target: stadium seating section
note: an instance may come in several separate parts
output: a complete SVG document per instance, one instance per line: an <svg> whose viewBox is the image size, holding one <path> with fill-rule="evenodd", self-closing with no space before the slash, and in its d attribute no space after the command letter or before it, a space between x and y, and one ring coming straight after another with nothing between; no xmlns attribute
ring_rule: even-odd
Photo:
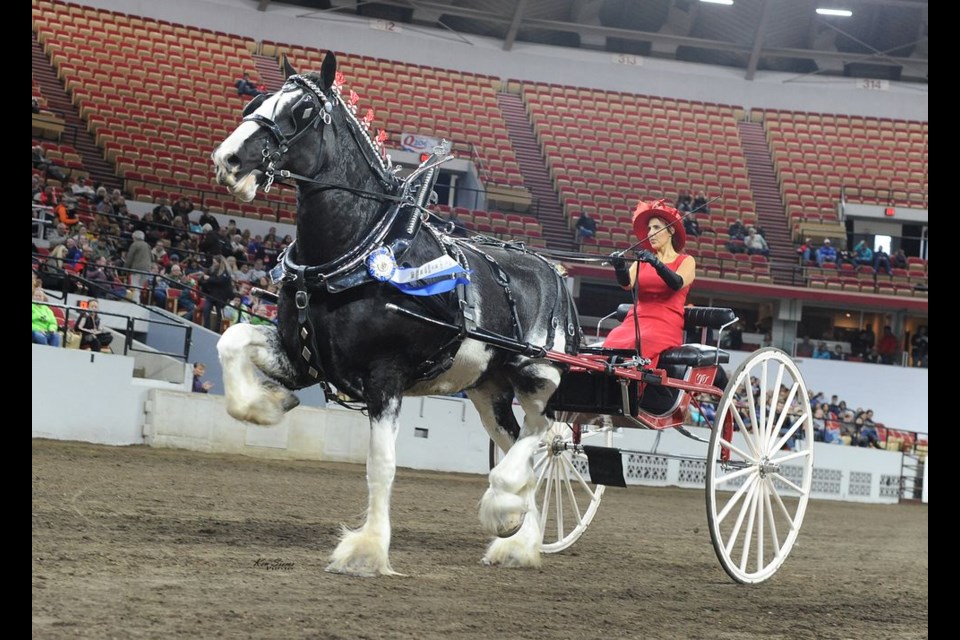
<svg viewBox="0 0 960 640"><path fill-rule="evenodd" d="M276 188L255 203L239 204L213 185L209 156L215 145L234 129L245 100L235 92L234 82L245 70L259 83L257 58L270 55L277 64L284 53L298 70L319 70L323 50L267 41L50 0L33 0L33 28L80 115L133 198L150 202L160 195L188 194L223 214L293 222L296 198L292 189ZM681 189L721 196L698 221L705 234L687 244L707 277L737 278L749 282L772 283L769 261L761 256L732 255L726 248L726 229L735 218L753 224L758 217L737 124L745 115L741 107L552 84L510 81L507 86L519 90L571 233L579 212L586 211L598 221L598 235L582 249L602 254L631 245L629 218L638 199L665 198L672 203ZM927 122L755 109L749 117L764 125L790 228L805 221L836 222L841 189L848 202L927 207ZM373 129L384 128L394 148L406 132L453 140L458 156L473 158L484 184L524 189L515 149L497 101L501 80L490 76L337 52L346 87L360 95L359 108L374 110ZM808 284L822 289L926 296L926 261L889 275L807 267ZM470 231L519 238L535 246L544 246L542 223L532 215L457 209ZM80 172L83 168L76 151L66 145L43 141L48 156ZM33 81L33 94L44 104L41 88Z"/></svg>

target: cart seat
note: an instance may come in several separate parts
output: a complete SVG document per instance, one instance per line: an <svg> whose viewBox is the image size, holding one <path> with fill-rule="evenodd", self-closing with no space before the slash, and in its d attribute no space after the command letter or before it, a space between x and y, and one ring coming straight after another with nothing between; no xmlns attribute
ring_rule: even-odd
<svg viewBox="0 0 960 640"><path fill-rule="evenodd" d="M729 362L729 353L708 345L689 343L665 350L659 355L658 367L666 371L668 377L683 380L687 378L687 372L690 367L699 367L717 364L724 364ZM640 399L640 407L651 414L659 416L666 415L673 412L677 408L682 390L658 385L647 385Z"/></svg>
<svg viewBox="0 0 960 640"><path fill-rule="evenodd" d="M693 367L708 366L714 364L725 364L729 362L729 352L707 345L690 343L667 349L660 354L659 366L668 370L669 377L681 377L685 372L681 371L679 376L674 375L672 369L676 367Z"/></svg>

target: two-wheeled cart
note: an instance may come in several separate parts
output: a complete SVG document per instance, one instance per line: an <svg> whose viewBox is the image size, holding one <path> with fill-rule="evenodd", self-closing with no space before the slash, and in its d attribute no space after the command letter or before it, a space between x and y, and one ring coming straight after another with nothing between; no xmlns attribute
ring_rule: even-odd
<svg viewBox="0 0 960 640"><path fill-rule="evenodd" d="M713 546L724 570L738 583L759 583L773 575L785 560L796 541L810 495L813 472L813 425L807 389L796 365L784 350L761 347L741 362L722 389L717 384L721 365L729 362L729 353L706 344L685 344L662 353L656 369L647 368L634 351L586 347L575 355L546 351L544 357L569 366L549 406L556 419L535 455L536 498L543 534L542 551L552 553L568 548L582 535L596 514L607 485L625 486L621 455L635 453L699 462L705 466L707 516ZM616 431L632 428L658 430L674 429L685 436L707 444L706 457L696 457L653 451L636 451L612 446ZM723 308L687 307L686 326L718 330L717 344L724 329L738 320L732 310ZM696 408L710 437L697 436L698 429L686 424L689 408ZM491 440L491 468L502 454ZM715 406L712 418L707 405Z"/></svg>

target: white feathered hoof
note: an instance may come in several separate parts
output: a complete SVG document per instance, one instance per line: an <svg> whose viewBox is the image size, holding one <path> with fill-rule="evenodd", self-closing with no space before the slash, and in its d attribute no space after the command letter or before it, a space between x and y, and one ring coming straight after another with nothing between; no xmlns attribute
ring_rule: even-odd
<svg viewBox="0 0 960 640"><path fill-rule="evenodd" d="M489 534L502 538L508 538L517 533L523 526L527 510L525 500L517 495L489 487L481 500L479 510L479 518L484 531Z"/></svg>
<svg viewBox="0 0 960 640"><path fill-rule="evenodd" d="M373 577L383 575L401 575L393 570L390 564L387 551L379 537L371 536L361 529L356 531L344 530L341 541L331 555L331 561L326 568L327 572L343 574L361 577Z"/></svg>
<svg viewBox="0 0 960 640"><path fill-rule="evenodd" d="M481 562L487 566L500 566L506 568L540 568L542 564L542 557L539 540L535 528L522 527L520 532L509 538L502 538L494 539L490 544Z"/></svg>

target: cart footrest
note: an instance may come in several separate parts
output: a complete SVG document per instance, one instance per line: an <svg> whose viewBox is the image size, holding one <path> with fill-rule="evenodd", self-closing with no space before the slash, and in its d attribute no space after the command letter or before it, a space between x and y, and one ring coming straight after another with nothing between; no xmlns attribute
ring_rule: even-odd
<svg viewBox="0 0 960 640"><path fill-rule="evenodd" d="M588 459L590 477L592 484L621 487L626 487L621 451L615 448L584 445L583 449Z"/></svg>

